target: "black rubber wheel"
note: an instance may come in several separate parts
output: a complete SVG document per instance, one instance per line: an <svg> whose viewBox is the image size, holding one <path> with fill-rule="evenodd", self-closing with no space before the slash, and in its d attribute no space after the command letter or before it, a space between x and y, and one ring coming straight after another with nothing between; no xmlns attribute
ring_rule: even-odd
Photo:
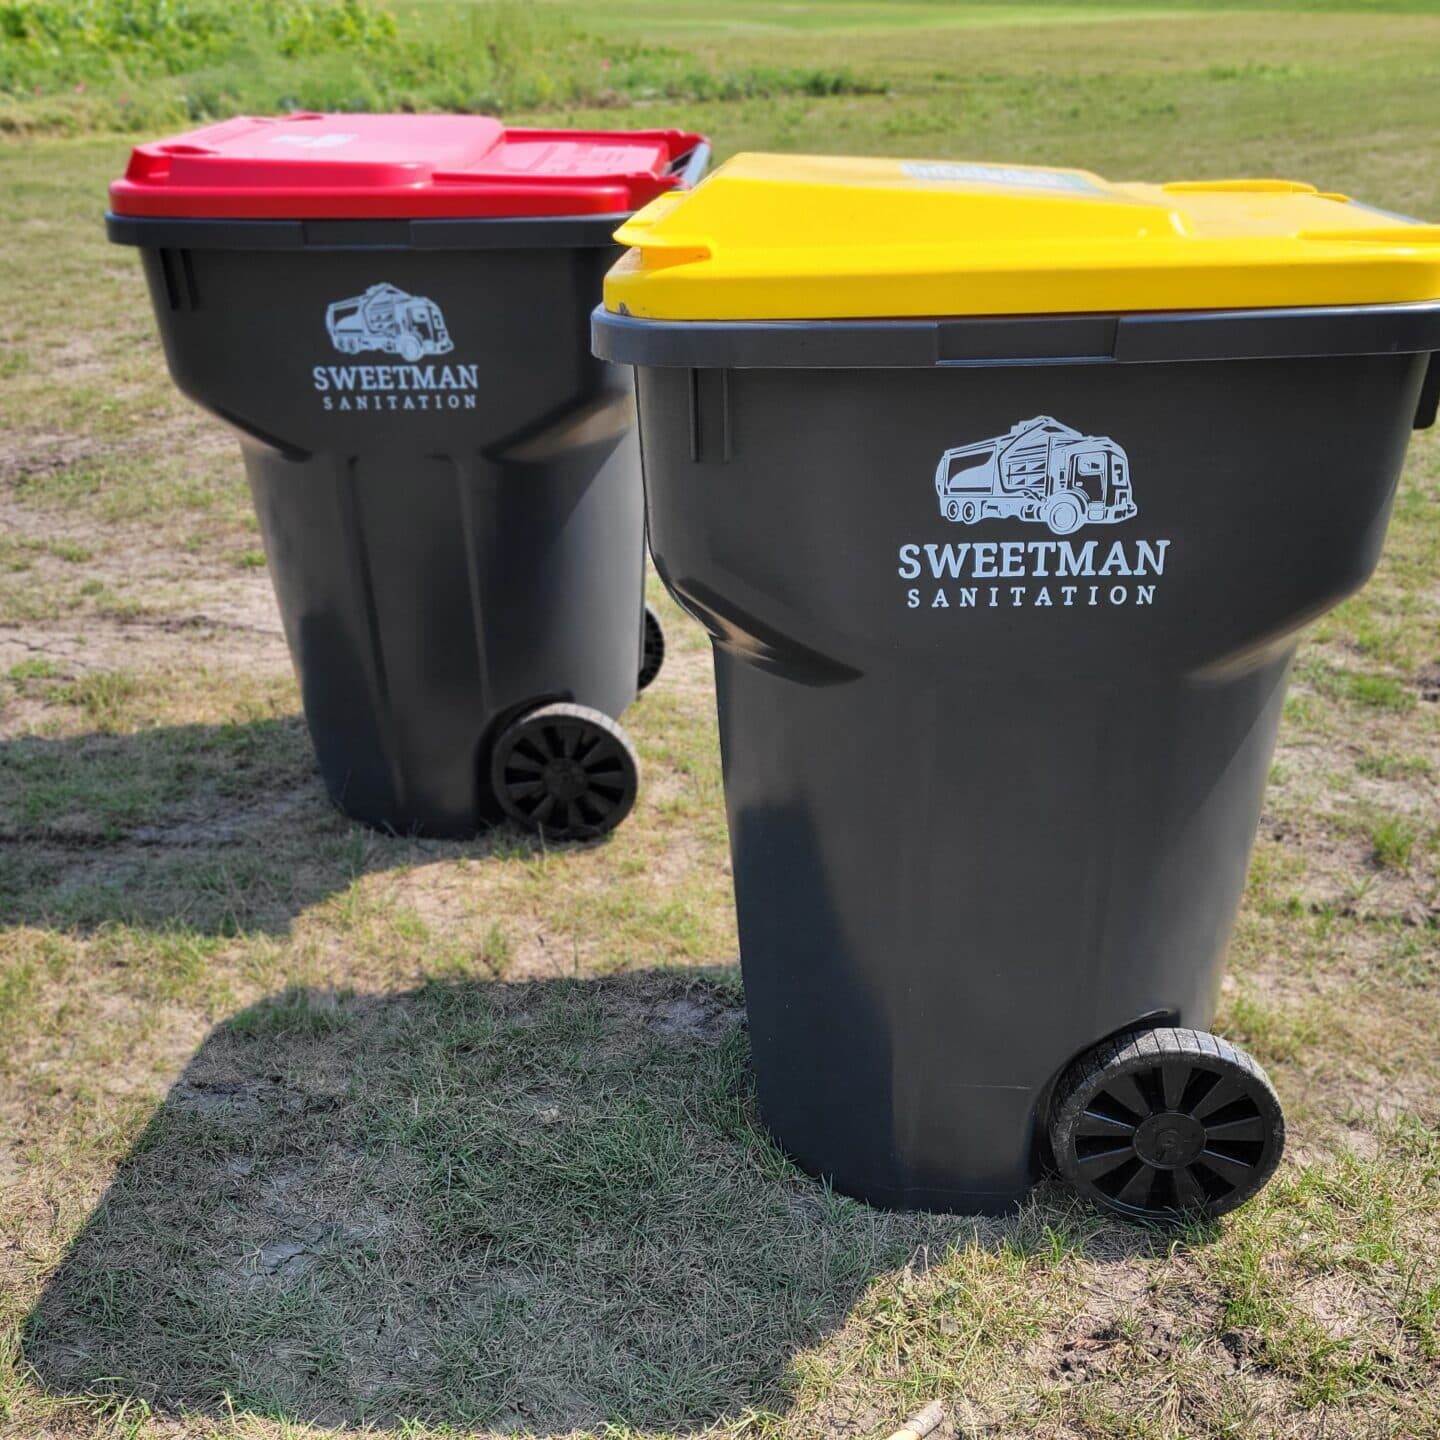
<svg viewBox="0 0 1440 1440"><path fill-rule="evenodd" d="M1057 1086L1049 1132L1059 1170L1076 1190L1099 1205L1130 1216L1161 1219L1183 1214L1215 1218L1251 1200L1272 1176L1284 1150L1285 1127L1279 1099L1263 1069L1248 1055L1212 1034L1185 1029L1160 1028L1126 1034L1091 1051L1070 1067Z"/></svg>
<svg viewBox="0 0 1440 1440"><path fill-rule="evenodd" d="M609 832L620 824L632 809L638 789L638 765L634 749L621 727L603 713L583 706L556 702L523 715L502 733L492 753L491 780L499 804L510 819L552 841L592 839Z"/></svg>
<svg viewBox="0 0 1440 1440"><path fill-rule="evenodd" d="M645 602L642 623L642 644L641 663L638 676L638 688L642 691L649 687L660 673L665 657L665 638L660 618L650 603Z"/></svg>

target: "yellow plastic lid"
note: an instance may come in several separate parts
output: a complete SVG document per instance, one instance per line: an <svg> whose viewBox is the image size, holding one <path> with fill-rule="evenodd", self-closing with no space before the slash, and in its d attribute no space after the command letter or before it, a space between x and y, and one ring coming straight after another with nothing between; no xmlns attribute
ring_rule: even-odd
<svg viewBox="0 0 1440 1440"><path fill-rule="evenodd" d="M605 280L605 307L635 317L674 320L747 320L1039 314L1231 309L1403 303L1440 300L1440 226L1413 222L1295 182L1271 180L1117 184L1085 171L997 164L742 153L719 168L692 191L654 199L615 233L630 249Z"/></svg>

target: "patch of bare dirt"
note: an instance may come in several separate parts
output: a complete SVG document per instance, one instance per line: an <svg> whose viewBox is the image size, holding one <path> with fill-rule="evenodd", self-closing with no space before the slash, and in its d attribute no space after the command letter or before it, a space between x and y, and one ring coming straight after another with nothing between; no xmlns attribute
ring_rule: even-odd
<svg viewBox="0 0 1440 1440"><path fill-rule="evenodd" d="M713 699L714 685L713 660L711 648L708 642L692 646L688 641L683 645L673 643L667 651L663 667L656 683L670 693L709 701ZM693 627L694 623L687 617L668 610L666 617L667 633L673 635L681 627Z"/></svg>
<svg viewBox="0 0 1440 1440"><path fill-rule="evenodd" d="M299 812L314 809L318 784L273 795L262 795L247 803L225 802L222 813L215 813L219 807L210 802L196 807L198 813L161 824L139 826L127 833L126 843L136 846L156 846L186 849L239 844L252 842L291 824Z"/></svg>
<svg viewBox="0 0 1440 1440"><path fill-rule="evenodd" d="M1337 1273L1320 1276L1301 1285L1294 1294L1295 1304L1312 1318L1331 1339L1341 1343L1354 1340L1371 1326L1383 1313L1377 1302L1365 1293L1352 1277Z"/></svg>
<svg viewBox="0 0 1440 1440"><path fill-rule="evenodd" d="M0 532L36 547L27 555L28 569L13 582L40 595L55 592L54 618L0 626L0 662L43 656L94 670L146 662L150 650L168 655L214 653L219 636L234 663L270 667L284 663L283 633L267 572L234 565L234 556L259 544L253 533L219 518L209 527L199 548L182 541L174 526L149 520L106 525L85 505L52 505L17 499L11 488L15 480L55 473L89 462L165 451L197 458L234 453L234 439L218 424L198 424L188 418L161 425L161 433L120 440L23 433L0 439ZM84 555L66 559L67 546Z"/></svg>
<svg viewBox="0 0 1440 1440"><path fill-rule="evenodd" d="M1302 1099L1308 1093L1311 1099L1324 1098L1343 1113L1362 1116L1372 1125L1385 1126L1409 1115L1434 1123L1438 1115L1434 1100L1434 1077L1428 1073L1387 1074L1361 1061L1336 1066L1330 1063L1302 1091ZM1356 1148L1356 1134L1347 1131L1349 1148Z"/></svg>
<svg viewBox="0 0 1440 1440"><path fill-rule="evenodd" d="M84 460L104 453L104 448L89 436L70 433L27 432L13 431L0 439L0 485L9 485L19 478L56 473L68 469Z"/></svg>
<svg viewBox="0 0 1440 1440"><path fill-rule="evenodd" d="M19 479L54 474L88 462L97 462L108 457L183 452L193 455L235 452L235 437L217 422L210 422L191 411L153 417L153 423L143 431L127 438L99 438L86 434L18 430L0 437L0 486L9 486ZM111 373L111 367L102 361L96 368L102 373ZM74 366L81 369L88 361L77 354ZM26 508L32 514L41 513L36 509Z"/></svg>
<svg viewBox="0 0 1440 1440"><path fill-rule="evenodd" d="M1028 1365L1047 1373L1051 1379L1067 1384L1080 1383L1111 1371L1122 1363L1131 1341L1127 1336L1126 1320L1143 1313L1147 1326L1160 1326L1164 1316L1150 1304L1151 1277L1145 1260L1133 1260L1089 1266L1080 1287L1083 1307L1064 1328L1033 1346L1026 1358Z"/></svg>
<svg viewBox="0 0 1440 1440"><path fill-rule="evenodd" d="M1290 892L1313 912L1325 911L1346 919L1387 919L1413 926L1432 926L1440 917L1440 894L1423 861L1418 827L1415 865L1407 867L1380 864L1371 838L1326 821L1326 816L1273 815L1267 812L1260 825L1260 836L1303 858L1303 865L1289 885ZM1406 801L1386 808L1413 814L1422 824L1436 813L1429 784L1409 783Z"/></svg>
<svg viewBox="0 0 1440 1440"><path fill-rule="evenodd" d="M119 617L91 614L18 624L0 624L0 671L36 659L50 661L67 679L94 672L136 671L188 662L207 668L222 660L227 668L274 675L289 669L289 656L268 578L247 574L207 594L201 592L179 613ZM13 734L18 728L11 723L3 727Z"/></svg>
<svg viewBox="0 0 1440 1440"><path fill-rule="evenodd" d="M648 1015L647 1022L651 1029L664 1036L679 1036L709 1041L717 1039L742 1022L744 1017L743 1007L722 1005L712 994L696 993L658 1000Z"/></svg>

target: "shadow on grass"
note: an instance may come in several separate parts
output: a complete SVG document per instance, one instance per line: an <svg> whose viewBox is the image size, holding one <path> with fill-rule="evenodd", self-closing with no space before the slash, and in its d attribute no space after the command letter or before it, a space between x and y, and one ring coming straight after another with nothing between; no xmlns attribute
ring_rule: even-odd
<svg viewBox="0 0 1440 1440"><path fill-rule="evenodd" d="M450 856L529 858L540 851L538 842L506 826L463 843L382 834L349 820L333 807L323 788L304 723L299 715L244 723L158 727L131 733L97 733L59 739L25 736L0 742L0 923L40 925L89 932L112 922L158 928L182 926L206 935L286 932L295 916L369 872Z"/></svg>
<svg viewBox="0 0 1440 1440"><path fill-rule="evenodd" d="M223 1415L234 1409L310 1423L394 1425L405 1420L551 1435L614 1424L643 1430L686 1431L747 1410L783 1411L791 1359L842 1323L874 1277L960 1244L995 1254L996 1280L1015 1275L1017 1254L1044 1265L1096 1223L1035 1203L1009 1221L883 1214L835 1195L796 1172L763 1134L755 1117L737 976L717 971L511 985L469 982L357 999L301 989L270 998L217 1027L177 1081L28 1319L24 1345L39 1382L55 1393L140 1395L162 1411ZM1109 1228L1117 1258L1151 1251L1153 1236Z"/></svg>

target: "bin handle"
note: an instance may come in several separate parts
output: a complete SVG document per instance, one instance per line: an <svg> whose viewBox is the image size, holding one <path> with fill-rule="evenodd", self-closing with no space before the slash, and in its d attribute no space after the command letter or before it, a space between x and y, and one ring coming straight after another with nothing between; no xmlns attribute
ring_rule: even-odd
<svg viewBox="0 0 1440 1440"><path fill-rule="evenodd" d="M647 264L657 267L711 258L712 249L708 241L697 238L673 237L658 241L650 236L650 228L683 201L683 191L673 190L659 195L621 224L612 237L616 243L643 251Z"/></svg>
<svg viewBox="0 0 1440 1440"><path fill-rule="evenodd" d="M711 148L709 142L701 140L687 152L677 157L668 167L667 174L678 177L680 188L693 188L702 178L709 163Z"/></svg>

